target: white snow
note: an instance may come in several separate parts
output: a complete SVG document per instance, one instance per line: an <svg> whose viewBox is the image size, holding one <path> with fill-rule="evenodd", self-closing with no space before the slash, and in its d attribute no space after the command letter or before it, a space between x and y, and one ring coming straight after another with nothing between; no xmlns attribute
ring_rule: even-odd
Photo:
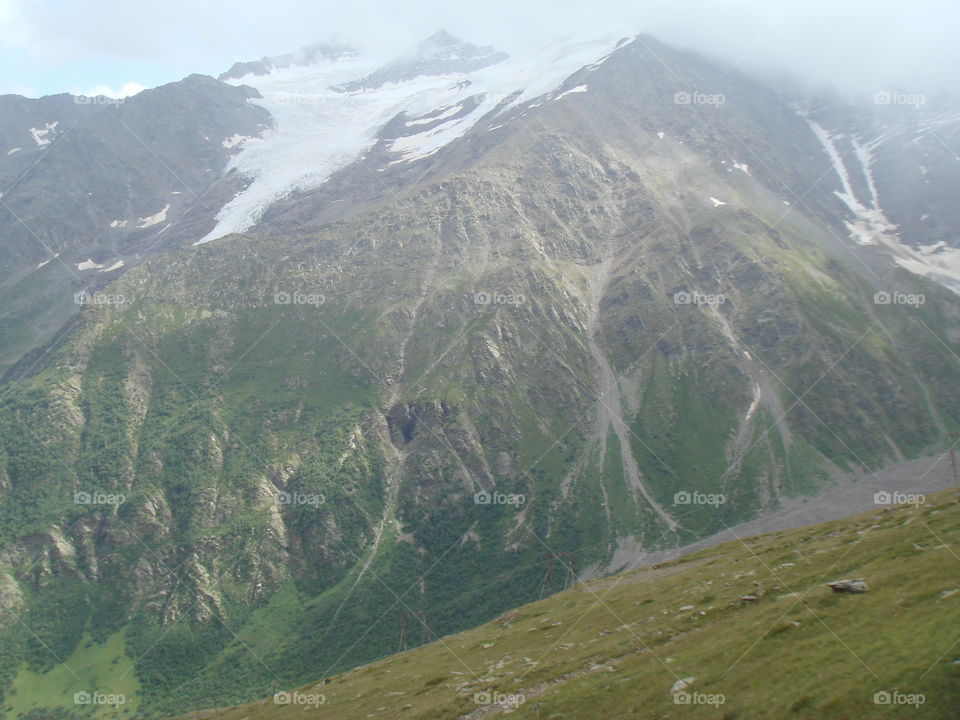
<svg viewBox="0 0 960 720"><path fill-rule="evenodd" d="M19 147L15 147L7 151L7 156L13 155L15 153L21 150L23 148Z"/></svg>
<svg viewBox="0 0 960 720"><path fill-rule="evenodd" d="M425 132L399 138L393 141L391 145L391 151L400 155L399 159L392 161L391 165L410 161L427 157L435 153L454 140L462 136L472 127L478 118L471 119L471 115L466 117L450 121Z"/></svg>
<svg viewBox="0 0 960 720"><path fill-rule="evenodd" d="M565 41L470 73L422 77L369 90L346 94L330 90L331 86L363 77L383 64L379 59L358 55L327 61L314 66L285 68L264 76L246 76L228 82L254 86L263 97L251 101L270 111L276 127L264 132L259 143L243 143L228 167L251 179L251 184L220 210L215 228L196 244L245 230L257 223L267 207L292 193L320 186L336 171L365 154L376 142L379 128L402 112L425 123L457 114L444 109L463 108L467 99L476 98L477 106L464 117L447 121L429 130L395 140L389 149L397 155L391 162L406 162L426 157L466 134L484 117L492 122L523 104L549 94L583 66L598 67L614 50L618 38L611 36L591 43Z"/></svg>
<svg viewBox="0 0 960 720"><path fill-rule="evenodd" d="M36 144L41 147L51 144L51 139L46 136L53 132L54 132L58 124L58 120L53 122L46 124L44 128L30 128L29 131Z"/></svg>
<svg viewBox="0 0 960 720"><path fill-rule="evenodd" d="M722 206L727 204L727 203L718 199L714 197L709 197L710 201L712 202L714 207L717 207Z"/></svg>
<svg viewBox="0 0 960 720"><path fill-rule="evenodd" d="M104 265L96 263L89 258L88 259L76 265L78 271L82 271L94 269L102 269Z"/></svg>
<svg viewBox="0 0 960 720"><path fill-rule="evenodd" d="M659 132L657 132L657 134L658 138L662 140L665 136L665 133L661 131Z"/></svg>
<svg viewBox="0 0 960 720"><path fill-rule="evenodd" d="M111 228L121 228L125 227L129 221L125 220L116 219L111 222L110 225Z"/></svg>
<svg viewBox="0 0 960 720"><path fill-rule="evenodd" d="M751 175L749 168L749 165L745 163L741 163L735 160L731 162L733 162L733 167L742 171L748 175Z"/></svg>
<svg viewBox="0 0 960 720"><path fill-rule="evenodd" d="M118 260L110 266L102 269L99 271L105 273L112 272L123 267L124 265L124 260Z"/></svg>
<svg viewBox="0 0 960 720"><path fill-rule="evenodd" d="M863 147L856 139L851 141L854 151L854 155L860 163L871 197L871 207L866 206L857 198L852 186L847 168L834 142L837 138L824 128L808 117L807 121L826 152L841 182L843 190L834 192L844 203L855 218L846 224L852 238L860 245L873 245L884 240L897 240L897 226L888 220L879 204L872 177L870 166L872 162L872 150L877 143Z"/></svg>
<svg viewBox="0 0 960 720"><path fill-rule="evenodd" d="M235 134L227 138L222 141L222 146L227 149L231 149L239 146L246 142L260 142L260 138L249 136L240 135L241 134Z"/></svg>
<svg viewBox="0 0 960 720"><path fill-rule="evenodd" d="M571 94L578 93L587 92L590 88L586 85L581 85L566 91L557 96L554 100L557 101Z"/></svg>
<svg viewBox="0 0 960 720"><path fill-rule="evenodd" d="M889 129L871 142L863 142L863 138L851 138L852 155L858 164L867 184L870 206L864 205L854 194L846 165L834 142L838 138L807 117L809 124L826 151L841 182L843 191L835 193L846 205L855 218L846 223L853 239L859 244L881 246L898 265L911 272L928 277L960 295L960 249L948 246L941 242L931 245L922 246L917 250L901 242L895 225L886 218L880 203L872 172L875 148L897 134ZM930 122L931 128L957 121L957 117L949 118L939 117Z"/></svg>
<svg viewBox="0 0 960 720"><path fill-rule="evenodd" d="M138 230L150 227L165 221L166 219L166 214L170 207L168 203L160 212L154 215L139 219L138 221L140 224L136 226Z"/></svg>
<svg viewBox="0 0 960 720"><path fill-rule="evenodd" d="M53 260L59 257L60 253L55 253L53 257L41 262L37 265L36 270L38 270L45 266Z"/></svg>
<svg viewBox="0 0 960 720"><path fill-rule="evenodd" d="M431 123L457 114L464 108L461 104L447 109L438 114L417 119L406 122L406 126L413 126Z"/></svg>
<svg viewBox="0 0 960 720"><path fill-rule="evenodd" d="M941 242L933 245L921 246L918 251L894 240L889 240L883 243L887 248L897 264L913 273L928 277L960 295L960 250L955 247L948 246Z"/></svg>

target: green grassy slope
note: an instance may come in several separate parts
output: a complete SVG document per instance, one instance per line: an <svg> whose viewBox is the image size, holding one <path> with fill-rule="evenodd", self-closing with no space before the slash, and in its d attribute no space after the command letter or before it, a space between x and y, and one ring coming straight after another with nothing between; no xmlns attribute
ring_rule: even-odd
<svg viewBox="0 0 960 720"><path fill-rule="evenodd" d="M479 718L511 710L514 718L844 718L960 718L960 499L955 491L928 498L926 505L886 509L831 523L738 540L672 562L582 584L543 601L521 607L486 625L295 690L277 688L293 702L280 705L272 698L244 706L200 713L225 720L285 720L289 718ZM834 594L825 583L844 577L864 578L871 590L863 594ZM684 695L670 692L676 682L694 677Z"/></svg>

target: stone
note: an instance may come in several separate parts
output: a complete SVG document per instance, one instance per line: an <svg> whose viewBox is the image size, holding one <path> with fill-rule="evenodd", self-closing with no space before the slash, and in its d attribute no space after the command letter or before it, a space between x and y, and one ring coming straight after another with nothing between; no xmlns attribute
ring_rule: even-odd
<svg viewBox="0 0 960 720"><path fill-rule="evenodd" d="M826 583L834 592L864 593L870 590L868 586L862 579L843 579Z"/></svg>

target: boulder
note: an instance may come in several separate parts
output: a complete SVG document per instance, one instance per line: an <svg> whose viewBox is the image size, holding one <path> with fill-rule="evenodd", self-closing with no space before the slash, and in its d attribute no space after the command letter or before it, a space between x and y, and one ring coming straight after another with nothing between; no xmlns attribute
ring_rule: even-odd
<svg viewBox="0 0 960 720"><path fill-rule="evenodd" d="M865 593L870 589L862 579L840 579L826 584L835 592Z"/></svg>
<svg viewBox="0 0 960 720"><path fill-rule="evenodd" d="M686 691L693 683L695 681L695 677L690 676L676 681L671 688L671 693L676 694Z"/></svg>

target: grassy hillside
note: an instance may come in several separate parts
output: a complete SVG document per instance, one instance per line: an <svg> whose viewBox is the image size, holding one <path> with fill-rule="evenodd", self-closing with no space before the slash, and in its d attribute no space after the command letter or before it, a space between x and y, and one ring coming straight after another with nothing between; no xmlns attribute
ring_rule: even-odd
<svg viewBox="0 0 960 720"><path fill-rule="evenodd" d="M480 718L511 710L514 718L635 718L639 717L766 718L960 718L960 495L949 491L927 499L926 505L889 508L826 524L733 541L672 562L582 584L537 603L525 605L486 625L295 690L278 688L282 696L239 707L201 712L199 716L236 720L282 720L307 717L366 718ZM834 593L825 583L847 577L864 579L871 589L864 594ZM693 677L686 691L671 693L675 683ZM387 606L395 599L385 592Z"/></svg>

